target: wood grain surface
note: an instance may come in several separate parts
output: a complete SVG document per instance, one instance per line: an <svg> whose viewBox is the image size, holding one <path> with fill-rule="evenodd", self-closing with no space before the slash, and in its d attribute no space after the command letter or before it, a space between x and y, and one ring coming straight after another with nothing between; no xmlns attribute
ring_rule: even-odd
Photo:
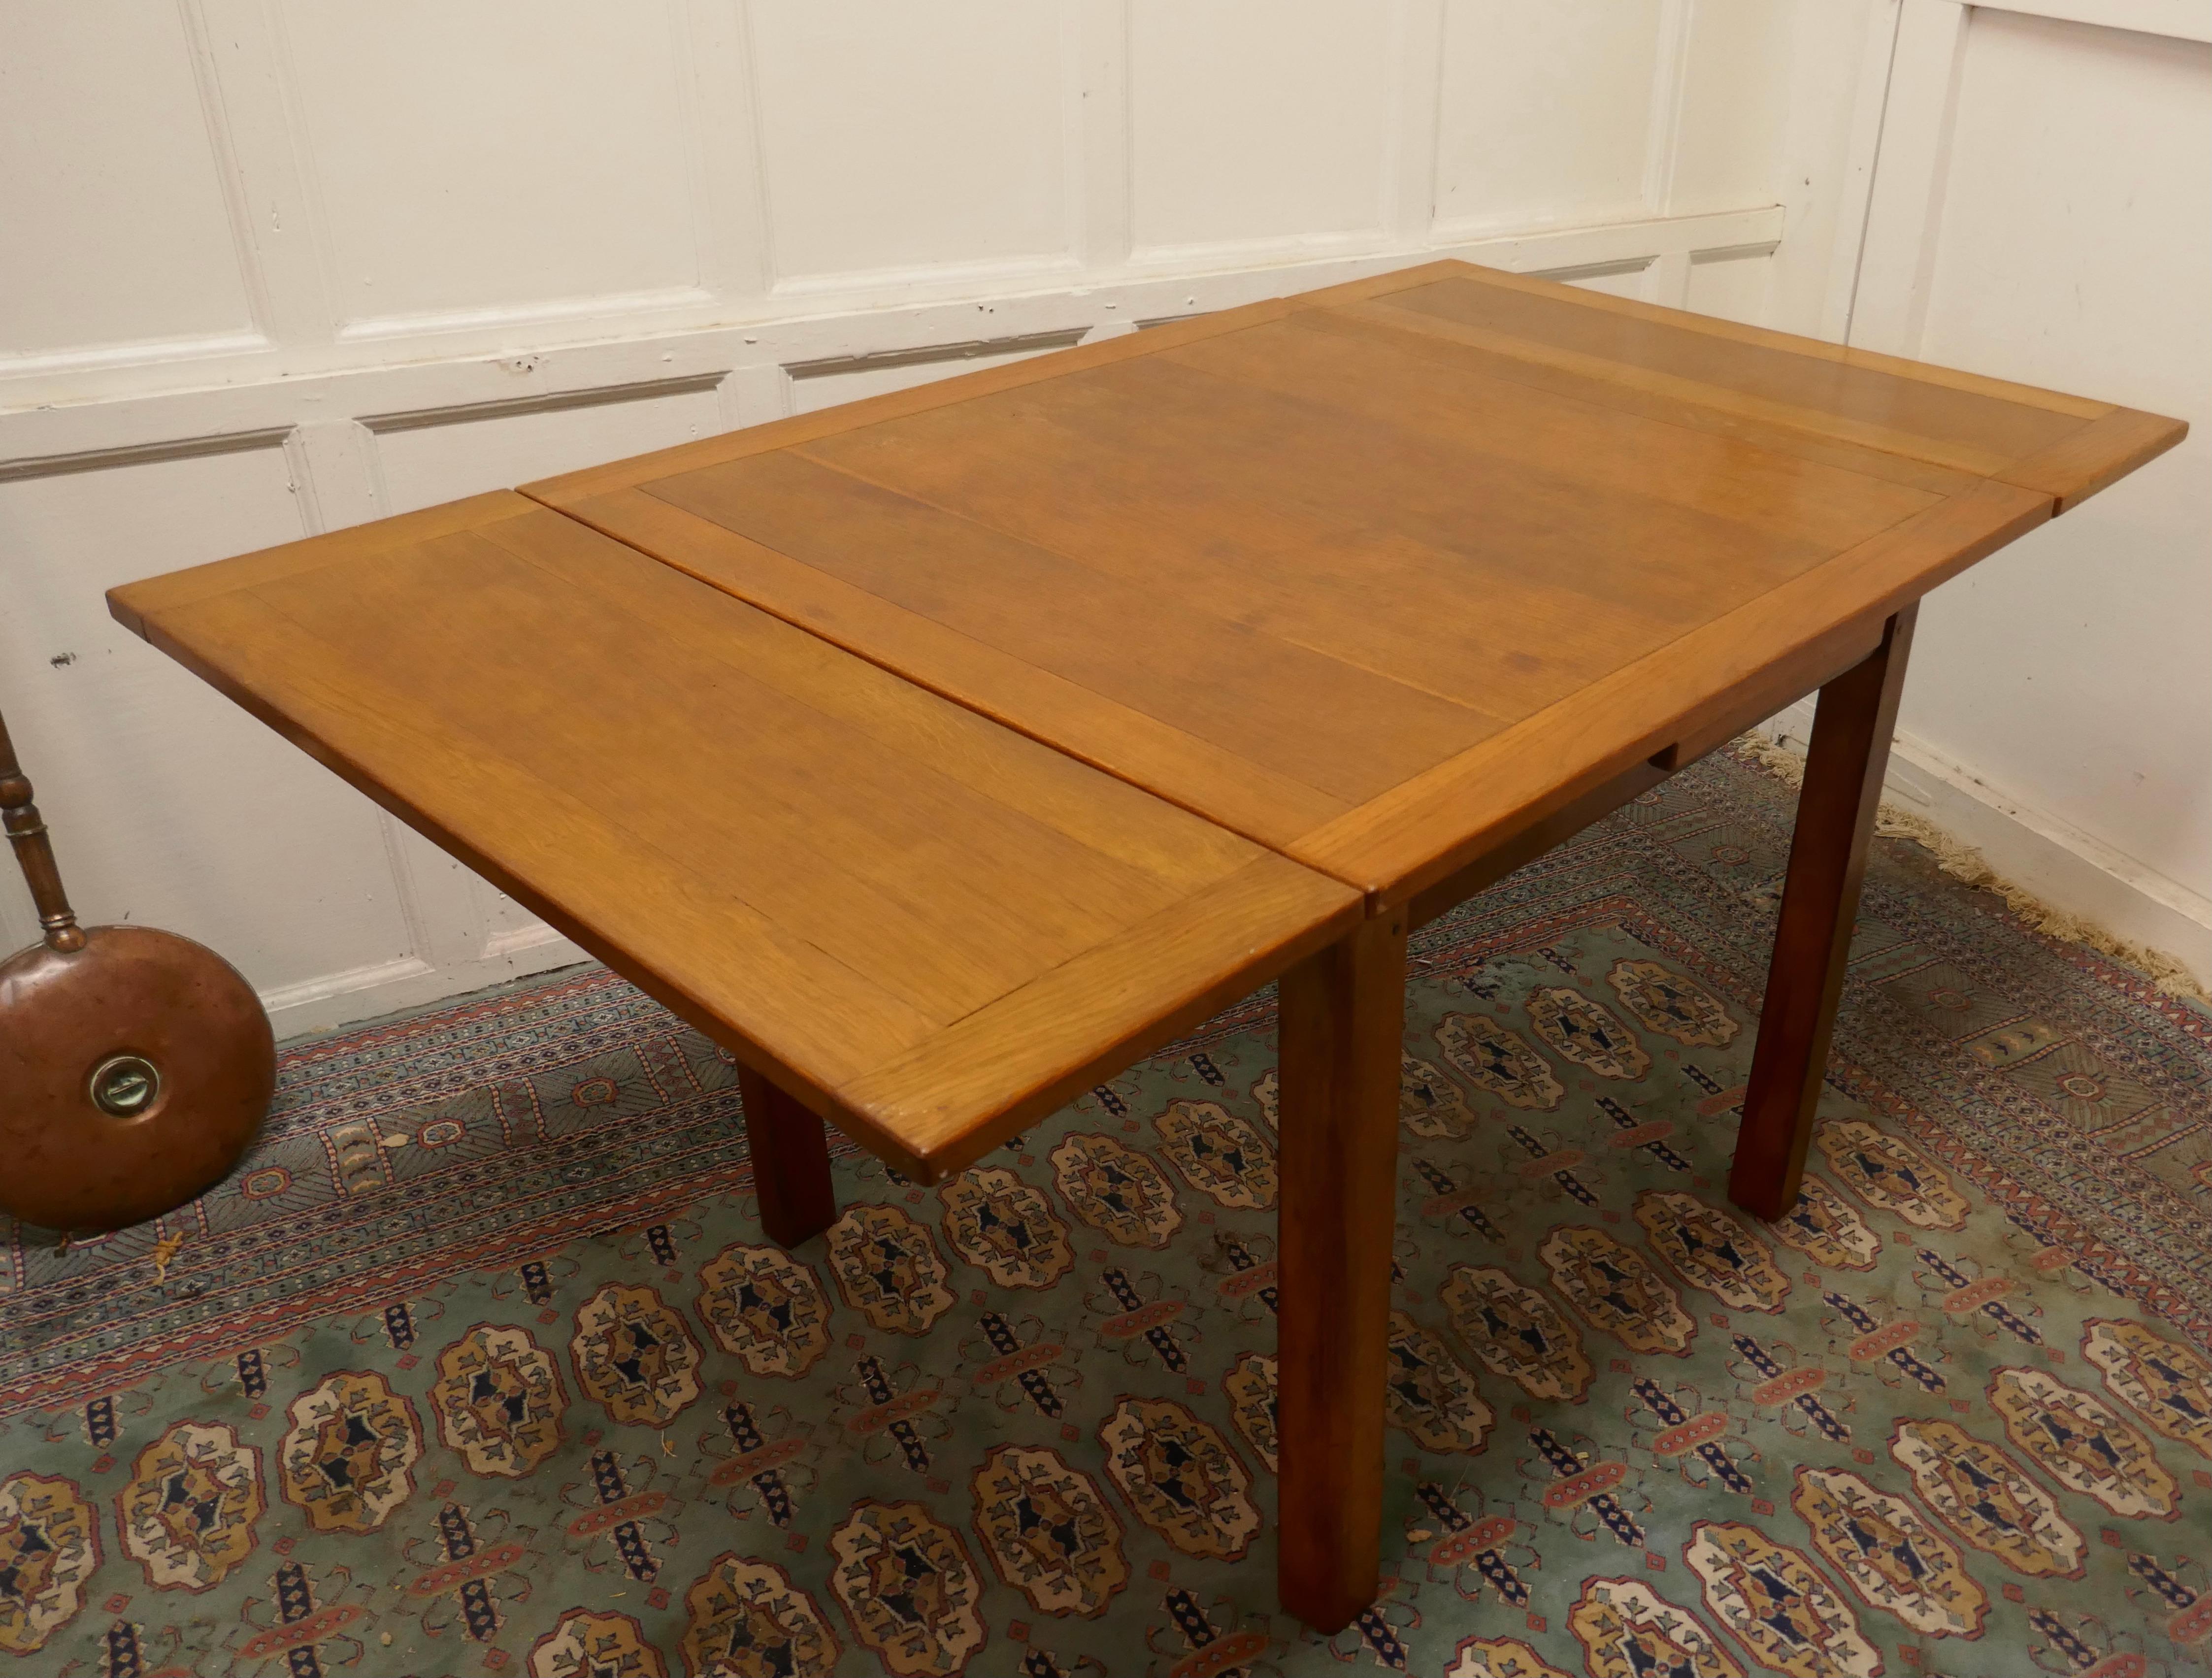
<svg viewBox="0 0 2212 1678"><path fill-rule="evenodd" d="M1363 891L1375 913L1429 892L1648 760L1677 766L1865 657L1899 606L2179 440L2179 423L2081 398L1747 328L1451 262L1249 307L526 487L526 493L915 681Z"/></svg>
<svg viewBox="0 0 2212 1678"><path fill-rule="evenodd" d="M1795 1198L1915 603L1931 587L2173 445L2185 428L2155 416L1447 262L1139 332L604 467L116 591L116 614L729 1047L742 1060L772 1234L802 1240L833 1214L814 1112L832 1116L908 1174L933 1182L1264 979L1281 972L1283 1602L1324 1632L1346 1625L1376 1590L1406 934L1424 920L1807 691L1825 690L1733 1196L1771 1218Z"/></svg>
<svg viewBox="0 0 2212 1678"><path fill-rule="evenodd" d="M1358 919L1357 893L909 684L521 497L506 494L117 589L115 615L719 1040L807 1105L834 1117L910 1175L933 1182L1205 1011L1242 994Z"/></svg>
<svg viewBox="0 0 2212 1678"><path fill-rule="evenodd" d="M1278 1389L1279 1595L1284 1608L1318 1628L1336 1630L1374 1601L1379 1569L1393 1268L1399 1185L1398 1144L1408 921L1403 910L1368 920L1355 934L1286 971L1279 986L1280 1167Z"/></svg>
<svg viewBox="0 0 2212 1678"><path fill-rule="evenodd" d="M1784 1217L1797 1205L1807 1155L1825 1085L1825 1072L1918 608L1912 605L1893 617L1874 653L1821 687L1754 1053L1731 1172L1731 1196L1737 1203L1770 1220Z"/></svg>

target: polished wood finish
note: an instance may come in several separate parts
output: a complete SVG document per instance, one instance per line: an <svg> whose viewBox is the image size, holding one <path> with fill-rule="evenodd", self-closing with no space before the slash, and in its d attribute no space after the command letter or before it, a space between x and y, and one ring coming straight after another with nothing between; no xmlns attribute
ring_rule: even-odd
<svg viewBox="0 0 2212 1678"><path fill-rule="evenodd" d="M1310 835L1288 853L1340 878L1356 872L1383 902L1407 897L1498 847L1605 780L1667 752L1675 741L1707 739L1716 727L1747 727L1856 663L1879 644L1884 623L1920 576L1947 577L2047 518L2047 506L2006 485L1980 484L1850 556L1850 567L1809 575L1671 642L1652 656L1593 684L1570 704L1556 704Z"/></svg>
<svg viewBox="0 0 2212 1678"><path fill-rule="evenodd" d="M1899 606L2179 438L2179 423L2091 401L1760 331L1452 262L1202 318L532 485L525 492L912 679L1363 891L1375 912L1432 894L1643 763L1682 762L1858 661Z"/></svg>
<svg viewBox="0 0 2212 1678"><path fill-rule="evenodd" d="M1486 853L1458 871L1416 894L1407 906L1411 927L1417 928L1449 911L1462 902L1570 839L1613 811L1661 784L1692 760L1673 761L1673 748L1613 777Z"/></svg>
<svg viewBox="0 0 2212 1678"><path fill-rule="evenodd" d="M1769 977L1730 1180L1731 1199L1764 1218L1779 1219L1796 1206L1814 1122L1917 610L1909 605L1892 617L1878 649L1820 689Z"/></svg>
<svg viewBox="0 0 2212 1678"><path fill-rule="evenodd" d="M757 1072L739 1065L738 1079L761 1225L771 1240L788 1249L827 1230L838 1217L823 1121Z"/></svg>
<svg viewBox="0 0 2212 1678"><path fill-rule="evenodd" d="M747 1065L921 1182L936 1182L1186 1024L1344 932L1361 914L1357 893L963 709L523 498L503 494L116 589L114 614L715 1038Z"/></svg>
<svg viewBox="0 0 2212 1678"><path fill-rule="evenodd" d="M1374 1600L1378 1580L1388 1353L1398 1173L1397 1147L1407 921L1402 909L1368 921L1352 936L1285 972L1279 984L1279 1583L1284 1608L1320 1629L1340 1629Z"/></svg>
<svg viewBox="0 0 2212 1678"><path fill-rule="evenodd" d="M1445 263L1172 325L525 487L525 492L726 592L1359 891L1372 918L1364 931L1284 981L1283 1585L1285 1604L1324 1631L1344 1625L1373 1594L1390 1201L1398 1003L1379 995L1407 921L1425 921L1817 687L1827 738L1811 783L1733 1195L1771 1218L1789 1210L1825 1055L1863 854L1911 611L1925 592L2174 444L2185 427L2111 404L1732 325L1456 263Z"/></svg>
<svg viewBox="0 0 2212 1678"><path fill-rule="evenodd" d="M1787 1210L1819 1079L1911 610L1929 589L2172 445L2185 428L2155 416L1447 262L1147 330L526 486L545 514L495 496L118 592L117 612L731 1047L754 1073L780 1239L826 1219L809 1133L771 1084L925 1180L939 1176L1271 972L1282 970L1281 1584L1286 1606L1332 1632L1371 1601L1376 1573L1405 932L1815 687L1822 715L1734 1193L1771 1216Z"/></svg>

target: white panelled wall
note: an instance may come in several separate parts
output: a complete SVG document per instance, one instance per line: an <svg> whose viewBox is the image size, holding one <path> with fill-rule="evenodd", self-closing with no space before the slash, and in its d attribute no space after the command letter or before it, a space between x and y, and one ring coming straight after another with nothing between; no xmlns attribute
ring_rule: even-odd
<svg viewBox="0 0 2212 1678"><path fill-rule="evenodd" d="M2177 955L2201 983L2212 987L2212 0L2015 0L1974 7L1950 0L1883 0L1867 16L1886 75L1868 76L1863 104L1880 95L1881 121L1858 142L1868 192L1863 249L1843 323L1856 345L2086 394L2189 420L2193 435L2120 486L2020 541L1930 596L1921 616L1889 782L1891 796L1981 849L1995 868L2051 902L2136 943ZM1790 720L1802 734L1810 706Z"/></svg>
<svg viewBox="0 0 2212 1678"><path fill-rule="evenodd" d="M2111 122L2148 148L2205 125L2205 48L2185 39L2212 0L2051 0L2037 11L2159 13L2163 36L2007 16L2002 44L1978 11L1938 82L1941 192L1896 204L1889 72L1923 0L463 0L331 7L294 0L17 0L0 9L0 696L85 918L161 924L215 945L260 987L283 1032L341 1022L575 958L574 949L106 619L100 592L125 580L1172 317L1450 254L1832 337L1880 313L1883 344L2184 413L2203 398L2203 324L2154 278L2181 227L2202 278L2201 175L2161 154L2141 216L2117 192ZM2203 529L2200 457L2127 498L2094 503L1966 603L1934 607L1907 721L1932 744L2172 885L2203 879L2204 764L2185 795L2170 779L2187 736L2175 626L2202 581L2184 526ZM2098 102L2063 132L2043 103L2077 51ZM2062 207L2006 171L2008 148L2082 189ZM2142 320L2163 307L2197 362L2140 350ZM21 891L0 885L0 951L35 930ZM2129 589L2130 616L2059 634Z"/></svg>

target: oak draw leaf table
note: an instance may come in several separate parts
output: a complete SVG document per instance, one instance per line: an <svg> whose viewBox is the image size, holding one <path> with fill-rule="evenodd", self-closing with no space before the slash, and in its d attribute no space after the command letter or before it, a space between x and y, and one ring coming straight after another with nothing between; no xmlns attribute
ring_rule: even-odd
<svg viewBox="0 0 2212 1678"><path fill-rule="evenodd" d="M1238 994L1279 978L1279 1580L1285 1609L1332 1632L1370 1602L1376 1585L1407 934L1807 692L1820 695L1729 1195L1768 1219L1796 1203L1918 599L1935 586L2173 445L2185 428L2155 416L1447 262L1206 316L118 588L115 615L656 996L737 1055L765 1227L788 1246L834 1220L823 1118L924 1183L944 1177Z"/></svg>

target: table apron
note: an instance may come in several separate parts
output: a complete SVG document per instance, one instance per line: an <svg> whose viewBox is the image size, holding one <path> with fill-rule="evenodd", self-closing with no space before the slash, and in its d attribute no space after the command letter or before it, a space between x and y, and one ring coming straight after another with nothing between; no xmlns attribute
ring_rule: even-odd
<svg viewBox="0 0 2212 1678"><path fill-rule="evenodd" d="M1886 611L1864 622L1854 620L1697 708L1678 721L1673 740L1497 842L1438 881L1412 890L1400 889L1370 898L1372 915L1405 905L1415 927L1433 920L1730 741L1748 729L1861 663L1881 646L1889 614Z"/></svg>

